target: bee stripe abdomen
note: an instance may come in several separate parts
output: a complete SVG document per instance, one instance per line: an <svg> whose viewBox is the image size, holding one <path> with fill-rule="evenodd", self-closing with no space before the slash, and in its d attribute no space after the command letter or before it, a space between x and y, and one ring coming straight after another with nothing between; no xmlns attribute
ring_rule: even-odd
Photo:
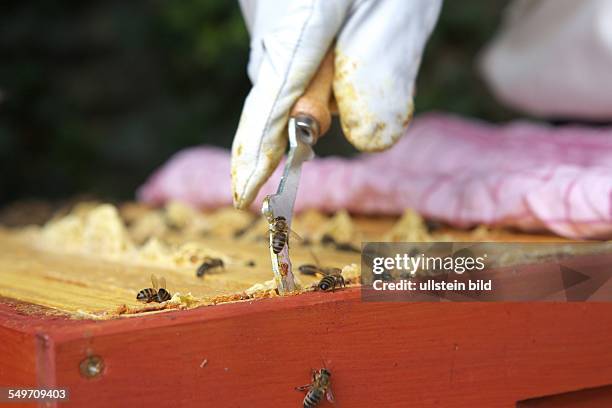
<svg viewBox="0 0 612 408"><path fill-rule="evenodd" d="M169 292L163 289L160 289L157 295L157 301L160 303L171 299L171 296Z"/></svg>
<svg viewBox="0 0 612 408"><path fill-rule="evenodd" d="M202 277L206 272L209 268L209 265L205 263L204 263L197 269L196 274L198 277Z"/></svg>
<svg viewBox="0 0 612 408"><path fill-rule="evenodd" d="M157 293L155 289L149 288L148 288L141 290L137 295L136 299L140 301L144 301L147 303L154 301L155 298Z"/></svg>
<svg viewBox="0 0 612 408"><path fill-rule="evenodd" d="M311 392L307 393L306 397L304 399L304 408L313 408L321 401L323 394L324 393L320 390L312 390Z"/></svg>
<svg viewBox="0 0 612 408"><path fill-rule="evenodd" d="M322 279L321 280L318 285L318 288L323 291L328 291L334 288L335 286L335 278L332 276L327 276Z"/></svg>
<svg viewBox="0 0 612 408"><path fill-rule="evenodd" d="M200 277L204 276L207 272L215 268L224 268L224 262L220 259L208 259L210 260L204 262L200 265L196 271L196 276Z"/></svg>
<svg viewBox="0 0 612 408"><path fill-rule="evenodd" d="M283 232L279 232L274 234L272 238L272 242L273 252L276 254L280 253L284 247L287 241L287 234Z"/></svg>

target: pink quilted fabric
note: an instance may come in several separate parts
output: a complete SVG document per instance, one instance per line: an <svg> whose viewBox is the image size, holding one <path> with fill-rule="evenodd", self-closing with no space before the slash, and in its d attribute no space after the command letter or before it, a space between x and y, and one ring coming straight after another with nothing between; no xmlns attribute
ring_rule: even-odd
<svg viewBox="0 0 612 408"><path fill-rule="evenodd" d="M354 213L377 214L401 214L405 208L412 208L424 215L461 227L482 224L498 226L511 226L530 231L547 229L560 235L575 238L595 238L612 237L612 128L598 129L574 126L556 127L524 122L516 122L500 126L439 114L429 114L417 118L403 139L391 149L383 153L362 155L354 159L329 158L317 159L304 165L296 209L316 208L327 212L345 208ZM231 204L229 152L217 148L195 147L178 153L152 176L138 192L139 199L156 205L172 199L185 201L204 208L212 208ZM281 166L264 188L253 207L259 210L263 196L274 191L280 178Z"/></svg>

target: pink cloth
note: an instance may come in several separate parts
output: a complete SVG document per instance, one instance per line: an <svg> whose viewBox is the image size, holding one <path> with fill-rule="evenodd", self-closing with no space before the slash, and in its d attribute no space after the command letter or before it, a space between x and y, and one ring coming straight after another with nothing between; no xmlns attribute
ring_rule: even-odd
<svg viewBox="0 0 612 408"><path fill-rule="evenodd" d="M595 238L612 237L612 128L596 129L575 126L555 127L524 122L516 122L500 126L439 114L429 114L417 118L407 133L391 150L376 154L364 154L354 159L329 158L317 159L304 165L296 207L298 211L310 208L331 211L342 209L364 214L401 214L405 208L413 208L423 215L461 227L482 224L517 227L529 231L548 229L560 235L575 238ZM229 152L217 148L198 147L179 152L152 176L138 192L139 198L146 202L159 204L171 199L182 200L206 209L231 204ZM252 208L259 210L262 198L275 190L280 178L282 165L264 187Z"/></svg>

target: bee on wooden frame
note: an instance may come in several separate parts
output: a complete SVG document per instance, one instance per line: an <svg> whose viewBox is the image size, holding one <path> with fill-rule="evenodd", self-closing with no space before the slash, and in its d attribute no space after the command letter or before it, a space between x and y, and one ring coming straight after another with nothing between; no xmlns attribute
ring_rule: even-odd
<svg viewBox="0 0 612 408"><path fill-rule="evenodd" d="M165 289L166 285L166 281L163 277L158 280L156 276L152 273L151 278L152 288L146 288L139 291L136 297L137 300L146 303L154 302L161 303L171 299L171 294Z"/></svg>
<svg viewBox="0 0 612 408"><path fill-rule="evenodd" d="M333 246L336 250L341 251L360 253L362 251L350 243L346 242L338 242L332 235L328 234L324 234L320 240L320 244L324 246Z"/></svg>
<svg viewBox="0 0 612 408"><path fill-rule="evenodd" d="M311 276L319 276L336 275L341 274L341 268L329 267L325 268L312 264L305 264L297 267L301 274Z"/></svg>
<svg viewBox="0 0 612 408"><path fill-rule="evenodd" d="M330 403L334 403L335 401L331 388L331 372L326 368L322 368L319 370L313 370L312 375L312 382L303 386L294 388L299 391L307 391L306 395L303 401L303 408L314 408L322 401L324 394Z"/></svg>
<svg viewBox="0 0 612 408"><path fill-rule="evenodd" d="M224 269L224 263L222 259L216 258L206 257L203 262L198 268L196 272L196 277L203 277L207 273L212 270L216 268L220 268Z"/></svg>
<svg viewBox="0 0 612 408"><path fill-rule="evenodd" d="M331 291L333 292L338 287L342 287L342 288L346 286L345 281L340 272L335 274L329 275L324 276L318 283L316 287L317 290L325 292ZM340 270L337 268L333 268L335 269Z"/></svg>

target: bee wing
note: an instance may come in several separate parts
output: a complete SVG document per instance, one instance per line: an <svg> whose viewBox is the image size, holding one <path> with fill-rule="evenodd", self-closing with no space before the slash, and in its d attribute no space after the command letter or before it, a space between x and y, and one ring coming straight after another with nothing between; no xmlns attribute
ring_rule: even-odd
<svg viewBox="0 0 612 408"><path fill-rule="evenodd" d="M334 267L330 267L332 268L325 268L325 271L326 275L338 276L342 276L342 271L340 268Z"/></svg>
<svg viewBox="0 0 612 408"><path fill-rule="evenodd" d="M331 385L327 388L326 395L326 399L331 403L335 403L335 398L332 391L331 386Z"/></svg>
<svg viewBox="0 0 612 408"><path fill-rule="evenodd" d="M289 234L291 237L296 239L300 241L301 242L305 241L304 240L302 237L293 230L290 227L288 230Z"/></svg>
<svg viewBox="0 0 612 408"><path fill-rule="evenodd" d="M151 281L153 288L153 289L157 290L159 287L158 281L156 276L153 274L151 274Z"/></svg>
<svg viewBox="0 0 612 408"><path fill-rule="evenodd" d="M166 287L166 281L165 277L161 277L159 280L159 287L165 289Z"/></svg>
<svg viewBox="0 0 612 408"><path fill-rule="evenodd" d="M305 241L300 235L296 233L293 229L289 228L288 231L288 235L293 238L296 239L302 243L306 242ZM311 256L315 262L316 266L320 266L320 262L318 258L315 254L312 249L308 248L309 251Z"/></svg>
<svg viewBox="0 0 612 408"><path fill-rule="evenodd" d="M312 249L313 248L308 248L308 250L311 256L315 262L316 265L320 272L321 270L322 272L321 266L319 258L317 257Z"/></svg>
<svg viewBox="0 0 612 408"><path fill-rule="evenodd" d="M289 227L289 235L302 243L306 242L305 241L302 237ZM316 265L316 266L320 268L320 262L318 258L315 254L313 250L309 247L308 250Z"/></svg>

